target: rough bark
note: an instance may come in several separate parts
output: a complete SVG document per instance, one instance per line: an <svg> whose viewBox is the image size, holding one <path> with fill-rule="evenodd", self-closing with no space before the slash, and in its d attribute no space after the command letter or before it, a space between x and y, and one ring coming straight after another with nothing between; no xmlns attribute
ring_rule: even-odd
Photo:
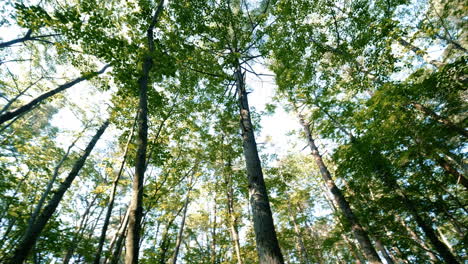
<svg viewBox="0 0 468 264"><path fill-rule="evenodd" d="M141 220L143 216L143 191L144 175L146 168L146 157L148 137L148 96L147 94L149 82L149 74L153 65L153 58L148 53L143 60L143 70L141 75L138 80L139 94L138 124L137 141L137 153L135 167L135 174L133 178L132 193L128 226L128 233L126 239L126 249L125 264L138 264L138 259L140 239L141 224ZM154 14L147 31L148 51L150 52L154 51L153 31L161 13L163 8L164 0L161 0Z"/></svg>
<svg viewBox="0 0 468 264"><path fill-rule="evenodd" d="M98 130L89 143L81 157L76 161L71 171L65 179L60 185L44 209L38 217L36 221L29 230L27 230L21 241L16 248L12 258L6 263L15 264L22 264L26 259L48 221L56 210L63 196L79 173L85 162L99 139L109 125L108 119Z"/></svg>
<svg viewBox="0 0 468 264"><path fill-rule="evenodd" d="M345 198L341 190L337 187L316 146L310 130L309 125L305 120L303 116L299 115L300 122L303 128L307 138L310 149L319 169L327 188L332 195L335 202L344 216L350 224L354 235L359 244L362 251L369 263L382 263L374 247L371 242L367 233L363 228L354 214L348 202Z"/></svg>
<svg viewBox="0 0 468 264"><path fill-rule="evenodd" d="M105 70L111 65L105 65L102 69L97 72L89 73L82 76L70 82L60 85L60 86L37 97L28 103L11 111L8 111L0 115L0 125L12 119L24 114L45 100L83 81L88 80L96 76L105 72Z"/></svg>
<svg viewBox="0 0 468 264"><path fill-rule="evenodd" d="M244 81L244 78L239 65L235 72L238 99L240 114L240 121L243 144L244 155L248 178L250 200L256 240L257 251L259 258L259 263L264 264L282 264L284 261L277 238L267 192L263 176L261 164L259 157L253 129Z"/></svg>

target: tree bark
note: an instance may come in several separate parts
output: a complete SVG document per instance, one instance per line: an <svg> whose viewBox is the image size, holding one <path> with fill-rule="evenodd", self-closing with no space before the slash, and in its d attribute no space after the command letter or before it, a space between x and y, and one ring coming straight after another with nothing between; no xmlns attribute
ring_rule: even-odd
<svg viewBox="0 0 468 264"><path fill-rule="evenodd" d="M239 107L240 113L240 121L243 144L244 156L246 164L249 186L249 193L256 240L257 251L260 264L280 264L285 263L280 249L275 230L273 219L263 175L261 164L259 157L252 124L248 102L247 93L245 88L244 79L240 66L238 66L235 73Z"/></svg>
<svg viewBox="0 0 468 264"><path fill-rule="evenodd" d="M88 80L96 76L105 72L105 70L111 65L105 65L102 69L97 72L89 73L82 76L70 82L60 85L60 86L37 97L28 103L11 111L8 111L0 115L0 125L14 118L24 114L45 100L83 81Z"/></svg>
<svg viewBox="0 0 468 264"><path fill-rule="evenodd" d="M144 175L146 168L146 157L148 137L148 96L147 94L149 82L149 74L153 65L153 60L150 54L144 56L143 65L143 70L142 74L138 80L139 94L138 126L137 141L137 150L135 168L135 174L133 178L132 195L130 206L130 212L128 226L128 233L126 239L126 249L125 264L138 264L138 259L140 239L141 221L143 214L143 191ZM154 39L153 41L154 28L158 20L163 8L164 0L160 0L147 31L148 51L150 52L154 51Z"/></svg>
<svg viewBox="0 0 468 264"><path fill-rule="evenodd" d="M109 120L107 120L98 130L87 146L83 154L75 163L70 173L61 184L37 219L37 220L31 228L27 230L21 241L15 250L12 258L6 263L15 264L22 264L26 259L48 221L50 219L57 208L63 196L70 186L80 171L97 142L109 125Z"/></svg>
<svg viewBox="0 0 468 264"><path fill-rule="evenodd" d="M363 228L354 214L349 204L342 193L342 191L337 187L320 154L316 146L310 130L309 125L305 120L303 116L299 114L300 123L302 125L308 141L309 146L311 150L311 155L315 158L316 162L326 186L332 195L335 202L344 216L350 224L354 235L359 244L361 249L367 260L371 263L382 263L374 247L371 242L367 233Z"/></svg>
<svg viewBox="0 0 468 264"><path fill-rule="evenodd" d="M113 182L110 196L106 214L100 237L98 246L94 261L94 264L99 264L101 256L102 250L105 240L106 234L113 208L115 198L118 184L120 178L123 172L130 144L134 134L135 126L137 117L136 115L132 128L131 132L126 143L122 161L118 172Z"/></svg>

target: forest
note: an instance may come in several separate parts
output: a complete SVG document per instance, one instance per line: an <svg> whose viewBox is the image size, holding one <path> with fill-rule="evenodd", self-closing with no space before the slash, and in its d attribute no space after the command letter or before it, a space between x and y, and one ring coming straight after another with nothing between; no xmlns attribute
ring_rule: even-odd
<svg viewBox="0 0 468 264"><path fill-rule="evenodd" d="M375 264L468 263L468 128L468 111L468 1L457 0L1 0L0 11L0 263L11 264L33 263L156 264L192 263L197 264L327 264L342 263Z"/></svg>

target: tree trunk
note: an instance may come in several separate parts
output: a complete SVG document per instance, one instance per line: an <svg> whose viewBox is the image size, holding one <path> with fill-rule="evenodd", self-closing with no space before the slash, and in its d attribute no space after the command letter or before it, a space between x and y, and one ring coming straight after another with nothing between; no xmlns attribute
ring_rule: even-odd
<svg viewBox="0 0 468 264"><path fill-rule="evenodd" d="M14 252L13 257L6 263L15 264L22 264L26 259L28 255L48 221L50 219L57 208L63 196L70 186L80 171L95 145L106 129L109 124L108 119L98 130L86 148L83 154L75 163L70 173L61 184L37 219L37 220L31 228L27 230L24 236Z"/></svg>
<svg viewBox="0 0 468 264"><path fill-rule="evenodd" d="M401 200L408 211L410 212L418 226L420 227L435 249L444 260L446 262L451 264L454 263L459 263L446 245L440 240L432 227L419 213L414 203L403 191L400 187L395 179L389 175L382 172L383 180L388 189L393 190Z"/></svg>
<svg viewBox="0 0 468 264"><path fill-rule="evenodd" d="M62 85L37 97L28 103L11 111L8 111L0 115L0 125L4 123L29 111L37 105L56 94L61 92L83 81L88 80L96 76L105 72L105 70L111 65L105 65L100 71L86 74L72 81Z"/></svg>
<svg viewBox="0 0 468 264"><path fill-rule="evenodd" d="M184 205L183 214L180 228L178 234L177 241L176 239L176 244L173 256L171 263L174 264L178 263L177 262L177 259L181 243L183 238L183 234L185 223L188 206L189 202L189 198L190 190L189 190L186 197Z"/></svg>
<svg viewBox="0 0 468 264"><path fill-rule="evenodd" d="M70 246L67 250L67 251L63 260L63 264L68 264L72 257L74 252L77 247L83 236L83 233L88 224L91 209L95 202L98 197L96 194L93 199L86 208L81 218L81 220L78 226L77 232L75 233Z"/></svg>
<svg viewBox="0 0 468 264"><path fill-rule="evenodd" d="M389 254L385 247L379 238L375 238L375 242L377 250L379 250L384 258L386 260L387 264L394 264L394 262L392 258Z"/></svg>
<svg viewBox="0 0 468 264"><path fill-rule="evenodd" d="M132 128L131 132L126 143L122 161L118 172L113 182L111 193L109 199L109 201L105 218L101 233L97 250L94 261L94 264L99 264L101 256L102 249L105 241L106 234L113 208L116 192L119 180L123 172L130 144L133 136L137 117L136 115Z"/></svg>
<svg viewBox="0 0 468 264"><path fill-rule="evenodd" d="M467 191L468 189L468 180L465 176L458 172L458 170L451 165L448 161L441 157L439 158L437 158L437 162L444 170L448 175L450 175L454 176L457 184L460 184L464 186Z"/></svg>
<svg viewBox="0 0 468 264"><path fill-rule="evenodd" d="M216 262L216 233L217 217L216 213L217 214L216 191L215 193L213 213L213 221L212 230L211 234L212 238L210 246L210 260L211 264L215 264Z"/></svg>
<svg viewBox="0 0 468 264"><path fill-rule="evenodd" d="M130 211L129 208L125 217L123 221L123 224L121 228L121 231L117 233L117 238L115 244L115 248L112 254L110 262L112 264L118 264L119 262L120 255L123 247L125 238L126 236L128 225L129 215ZM110 253L112 249L112 245L109 249Z"/></svg>
<svg viewBox="0 0 468 264"><path fill-rule="evenodd" d="M246 164L249 186L249 191L256 243L260 264L282 264L284 262L277 238L267 192L263 176L261 164L259 157L252 124L248 102L247 93L245 89L244 78L239 65L236 71L236 82L240 115L240 121L243 144L244 156Z"/></svg>
<svg viewBox="0 0 468 264"><path fill-rule="evenodd" d="M144 175L146 168L146 156L148 136L148 96L147 94L149 82L149 74L153 65L153 61L150 54L144 56L142 74L138 80L139 94L138 124L137 143L137 150L135 166L135 174L133 178L132 195L130 205L130 212L128 226L128 233L126 239L126 249L125 264L138 264L138 259L140 239L141 221L143 214L143 191ZM156 23L163 8L164 0L160 0L159 4L155 12L147 31L148 51L150 52L154 51L153 33Z"/></svg>
<svg viewBox="0 0 468 264"><path fill-rule="evenodd" d="M129 207L128 207L125 214L123 219L121 219L119 226L116 232L110 242L110 244L108 250L108 251L110 255L113 251L115 245L119 238L125 236L126 228L128 223L129 211L130 213ZM109 263L109 258L105 256L104 263L105 264Z"/></svg>
<svg viewBox="0 0 468 264"><path fill-rule="evenodd" d="M359 243L360 247L366 258L371 263L382 263L366 232L362 227L353 212L349 204L342 193L342 192L336 185L328 169L324 163L312 136L309 126L302 115L299 115L300 122L304 129L312 155L315 159L323 179L325 182L326 186L332 195L335 202L343 214L350 224L354 235L356 239Z"/></svg>
<svg viewBox="0 0 468 264"><path fill-rule="evenodd" d="M432 110L425 106L419 103L415 102L411 102L411 106L412 105L418 110L423 113L427 116L429 116L433 119L441 124L445 125L448 129L455 131L466 138L468 137L468 133L465 129L458 126L449 120L440 116Z"/></svg>
<svg viewBox="0 0 468 264"><path fill-rule="evenodd" d="M226 190L227 202L229 223L229 227L233 244L234 244L234 248L237 259L237 264L243 264L243 262L240 250L240 246L238 229L237 224L237 217L235 216L234 205L234 193L232 184L231 164L229 160L228 164L229 168L229 175L226 175Z"/></svg>
<svg viewBox="0 0 468 264"><path fill-rule="evenodd" d="M61 159L57 164L54 169L52 178L49 181L46 187L46 189L41 196L39 201L34 210L28 222L28 229L32 228L32 226L35 222L37 217L42 209L42 208L47 197L52 189L57 177L59 176L59 171L62 165L68 157L71 150L79 139L82 137L78 136L70 145L67 149L66 153L63 155ZM81 134L86 130L88 126L86 125Z"/></svg>
<svg viewBox="0 0 468 264"><path fill-rule="evenodd" d="M310 261L308 255L307 250L305 246L301 230L297 222L296 218L295 213L292 209L290 204L288 201L288 205L289 209L288 212L290 219L293 224L294 230L296 236L297 242L297 248L300 256L301 262L302 263L306 264L310 264Z"/></svg>

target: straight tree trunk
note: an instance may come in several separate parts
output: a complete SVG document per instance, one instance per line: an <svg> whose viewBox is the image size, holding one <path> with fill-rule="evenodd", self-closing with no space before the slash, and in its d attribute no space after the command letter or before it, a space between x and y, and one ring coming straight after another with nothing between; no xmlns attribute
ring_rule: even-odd
<svg viewBox="0 0 468 264"><path fill-rule="evenodd" d="M149 54L144 57L142 74L138 80L139 94L138 124L137 141L137 150L135 166L135 174L133 178L132 195L130 205L130 212L128 226L128 233L126 239L126 249L125 264L138 264L138 259L140 239L141 221L143 214L143 191L144 175L146 168L146 157L148 137L148 96L147 94L149 82L149 76L153 63L153 58ZM148 51L150 52L154 51L154 39L153 41L154 28L163 9L164 0L160 0L159 4L154 14L147 31Z"/></svg>
<svg viewBox="0 0 468 264"><path fill-rule="evenodd" d="M252 124L246 89L245 90L244 78L240 66L238 66L235 73L239 107L240 113L240 121L243 144L244 155L248 178L250 200L257 248L260 264L283 264L284 260L280 249L275 230L273 219L263 175L261 164L259 157Z"/></svg>
<svg viewBox="0 0 468 264"><path fill-rule="evenodd" d="M288 201L288 208L289 208L288 212L290 219L293 224L294 230L296 236L297 242L297 248L299 252L301 261L301 263L307 264L311 264L308 255L307 250L305 246L302 233L300 228L297 222L295 213L292 209L291 205Z"/></svg>
<svg viewBox="0 0 468 264"><path fill-rule="evenodd" d="M116 232L110 242L110 244L108 250L109 254L112 254L114 247L116 243L120 237L125 237L126 228L128 223L128 219L130 210L129 209L131 208L128 207L125 214L123 219L121 219L119 226ZM109 263L109 258L105 256L104 263L105 264Z"/></svg>
<svg viewBox="0 0 468 264"><path fill-rule="evenodd" d="M354 214L349 204L342 193L342 192L336 185L318 150L316 146L310 130L309 125L305 120L303 116L299 115L300 122L305 132L312 155L315 159L327 188L332 195L335 202L344 216L350 224L354 235L359 244L362 251L369 263L376 264L382 263L374 247L371 242L367 233L360 224L357 218Z"/></svg>
<svg viewBox="0 0 468 264"><path fill-rule="evenodd" d="M354 257L357 264L367 263L366 262L366 261L353 242L349 239L345 233L346 232L342 222L338 218L338 222L341 228L342 232L342 237L345 242L346 242ZM329 195L325 183L322 187L322 189L323 193L326 200L330 206L332 208L333 212L338 213L338 210L333 199Z"/></svg>
<svg viewBox="0 0 468 264"><path fill-rule="evenodd" d="M13 264L22 264L26 259L48 221L50 219L57 208L63 196L79 173L85 162L99 139L109 125L109 120L107 120L98 130L89 143L81 157L76 161L70 173L61 184L37 219L37 220L31 228L27 230L18 246L17 246L11 259L6 263Z"/></svg>
<svg viewBox="0 0 468 264"><path fill-rule="evenodd" d="M392 258L389 254L382 242L377 238L375 238L375 241L376 247L381 253L385 260L386 260L387 264L394 264L394 262Z"/></svg>
<svg viewBox="0 0 468 264"><path fill-rule="evenodd" d="M115 198L118 184L120 178L123 172L130 144L133 137L135 127L135 123L134 121L131 132L126 143L122 161L118 172L113 182L110 196L106 214L100 237L98 246L94 261L94 264L99 264L100 262L102 250L105 240L106 234L113 208ZM137 115L135 119L136 121Z"/></svg>
<svg viewBox="0 0 468 264"><path fill-rule="evenodd" d="M60 85L60 86L37 97L28 103L11 111L8 111L0 115L0 125L12 119L24 114L45 100L83 81L88 80L96 76L105 72L105 70L111 65L105 65L102 69L97 72L89 73L82 76L70 82Z"/></svg>
<svg viewBox="0 0 468 264"><path fill-rule="evenodd" d="M189 198L190 190L189 190L186 197L184 205L183 213L182 217L181 224L176 242L175 248L173 256L171 263L174 264L178 263L177 262L177 259L180 248L181 243L183 238L183 234L185 223L188 206L189 202Z"/></svg>
<svg viewBox="0 0 468 264"><path fill-rule="evenodd" d="M120 263L120 256L122 252L122 250L124 246L124 242L126 237L128 226L128 220L127 223L124 227L123 233L120 234L116 242L115 248L112 255L110 264L116 264Z"/></svg>
<svg viewBox="0 0 468 264"><path fill-rule="evenodd" d="M32 226L35 222L37 217L42 209L46 199L52 189L53 186L59 174L59 171L62 165L68 157L71 150L79 139L81 138L81 134L89 127L86 125L82 132L69 146L67 149L66 153L63 155L61 159L57 164L54 169L52 177L49 181L46 187L46 189L41 196L39 201L34 210L28 222L28 229L32 228Z"/></svg>
<svg viewBox="0 0 468 264"><path fill-rule="evenodd" d="M235 216L234 205L234 193L232 183L231 164L232 163L228 162L229 170L229 175L226 175L226 183L225 181L226 189L227 202L229 222L229 227L233 244L234 244L234 248L237 260L237 264L243 264L243 262L240 250L240 246L238 229L237 224L237 217Z"/></svg>

